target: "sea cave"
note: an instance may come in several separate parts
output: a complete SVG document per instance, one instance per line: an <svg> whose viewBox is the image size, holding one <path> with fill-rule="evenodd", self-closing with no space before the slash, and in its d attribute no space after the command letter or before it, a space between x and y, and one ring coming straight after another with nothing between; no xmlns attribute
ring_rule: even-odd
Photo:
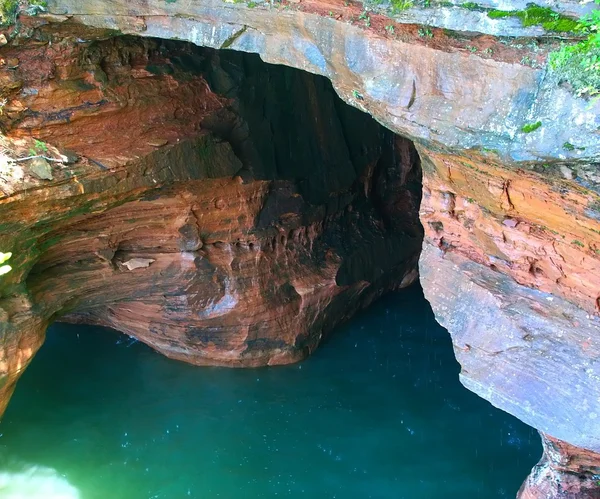
<svg viewBox="0 0 600 499"><path fill-rule="evenodd" d="M500 10L495 3L406 5L330 0L287 2L49 0L4 4L0 61L0 499L253 497L600 499L600 105L593 66L584 78L563 61L587 47L594 55L599 7L563 0L555 7L526 5Z"/></svg>

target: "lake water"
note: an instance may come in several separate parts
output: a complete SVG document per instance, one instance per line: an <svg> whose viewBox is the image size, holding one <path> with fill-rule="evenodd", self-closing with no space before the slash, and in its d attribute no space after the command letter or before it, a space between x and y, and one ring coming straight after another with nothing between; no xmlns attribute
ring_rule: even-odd
<svg viewBox="0 0 600 499"><path fill-rule="evenodd" d="M448 333L436 323L419 287L388 295L333 332L312 357L298 365L255 369L199 368L166 359L149 348L115 332L97 327L56 324L49 329L47 341L21 379L0 428L0 499L104 499L251 498L425 499L514 498L519 486L542 453L537 432L464 389L458 380L459 367L454 358Z"/></svg>

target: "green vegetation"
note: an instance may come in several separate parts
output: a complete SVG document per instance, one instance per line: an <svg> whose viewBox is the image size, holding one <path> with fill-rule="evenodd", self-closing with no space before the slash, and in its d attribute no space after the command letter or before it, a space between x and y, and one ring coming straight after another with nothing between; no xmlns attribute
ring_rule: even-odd
<svg viewBox="0 0 600 499"><path fill-rule="evenodd" d="M427 27L422 27L418 29L418 36L423 37L433 38L433 33L431 29Z"/></svg>
<svg viewBox="0 0 600 499"><path fill-rule="evenodd" d="M0 0L0 18L2 24L8 24L13 23L16 16L19 7L18 0Z"/></svg>
<svg viewBox="0 0 600 499"><path fill-rule="evenodd" d="M365 10L360 14L358 19L360 20L364 20L365 24L366 27L370 27L371 23L370 17L367 10Z"/></svg>
<svg viewBox="0 0 600 499"><path fill-rule="evenodd" d="M469 1L464 3L460 5L460 7L465 8L469 10L480 11L484 11L485 9L478 4L474 2Z"/></svg>
<svg viewBox="0 0 600 499"><path fill-rule="evenodd" d="M47 6L47 0L28 0L23 7L18 0L0 0L0 24L7 25L14 23L19 12L22 7L30 13L34 14L40 10L44 10Z"/></svg>
<svg viewBox="0 0 600 499"><path fill-rule="evenodd" d="M524 56L521 60L521 64L531 66L532 66L536 63L528 56Z"/></svg>
<svg viewBox="0 0 600 499"><path fill-rule="evenodd" d="M568 142L565 142L563 145L563 147L565 150L572 151L575 149L575 146Z"/></svg>
<svg viewBox="0 0 600 499"><path fill-rule="evenodd" d="M600 95L600 10L595 10L590 14L580 19L577 26L576 31L587 37L578 43L568 45L564 44L561 49L550 54L549 59L550 68L558 74L562 81L568 82L577 95L591 97ZM596 0L599 4L600 0Z"/></svg>
<svg viewBox="0 0 600 499"><path fill-rule="evenodd" d="M30 156L34 156L42 154L48 152L48 147L46 143L42 141L35 139L34 140L34 147L30 149L29 148L29 152Z"/></svg>
<svg viewBox="0 0 600 499"><path fill-rule="evenodd" d="M488 11L488 17L495 19L510 17L516 17L520 19L523 26L542 26L546 31L563 32L571 32L576 30L578 24L577 20L571 18L558 13L549 8L539 6L531 3L525 10L515 11L492 10Z"/></svg>
<svg viewBox="0 0 600 499"><path fill-rule="evenodd" d="M393 12L400 12L406 10L414 6L414 1L412 0L391 0L391 3Z"/></svg>
<svg viewBox="0 0 600 499"><path fill-rule="evenodd" d="M520 130L524 133L530 133L536 130L542 126L542 122L540 121L536 121L538 122L525 124Z"/></svg>
<svg viewBox="0 0 600 499"><path fill-rule="evenodd" d="M580 247L585 247L585 246L581 241L577 240L573 240L572 243L573 244Z"/></svg>
<svg viewBox="0 0 600 499"><path fill-rule="evenodd" d="M7 265L1 265L6 263L12 256L12 253L8 252L9 253L4 253L0 252L0 276L4 275L11 271L12 269L11 265L5 264Z"/></svg>

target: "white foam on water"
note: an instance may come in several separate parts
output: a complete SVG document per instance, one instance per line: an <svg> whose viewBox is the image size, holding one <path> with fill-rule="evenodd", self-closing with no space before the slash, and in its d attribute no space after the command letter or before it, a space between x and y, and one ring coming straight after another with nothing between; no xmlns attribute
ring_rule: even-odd
<svg viewBox="0 0 600 499"><path fill-rule="evenodd" d="M79 491L54 469L40 466L28 466L18 471L9 472L5 471L0 471L0 499L82 499Z"/></svg>

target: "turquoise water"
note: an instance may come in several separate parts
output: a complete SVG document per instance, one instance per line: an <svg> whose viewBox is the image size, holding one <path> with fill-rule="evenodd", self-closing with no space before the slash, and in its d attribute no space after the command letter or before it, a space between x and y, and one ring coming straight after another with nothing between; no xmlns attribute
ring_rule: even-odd
<svg viewBox="0 0 600 499"><path fill-rule="evenodd" d="M106 328L57 324L50 329L47 341L21 380L0 428L0 499L38 499L257 498L456 499L512 497L541 454L539 438L533 430L464 389L458 382L458 366L454 359L448 334L436 322L418 287L387 296L335 331L312 357L299 365L248 370L194 367L166 359L145 346Z"/></svg>

